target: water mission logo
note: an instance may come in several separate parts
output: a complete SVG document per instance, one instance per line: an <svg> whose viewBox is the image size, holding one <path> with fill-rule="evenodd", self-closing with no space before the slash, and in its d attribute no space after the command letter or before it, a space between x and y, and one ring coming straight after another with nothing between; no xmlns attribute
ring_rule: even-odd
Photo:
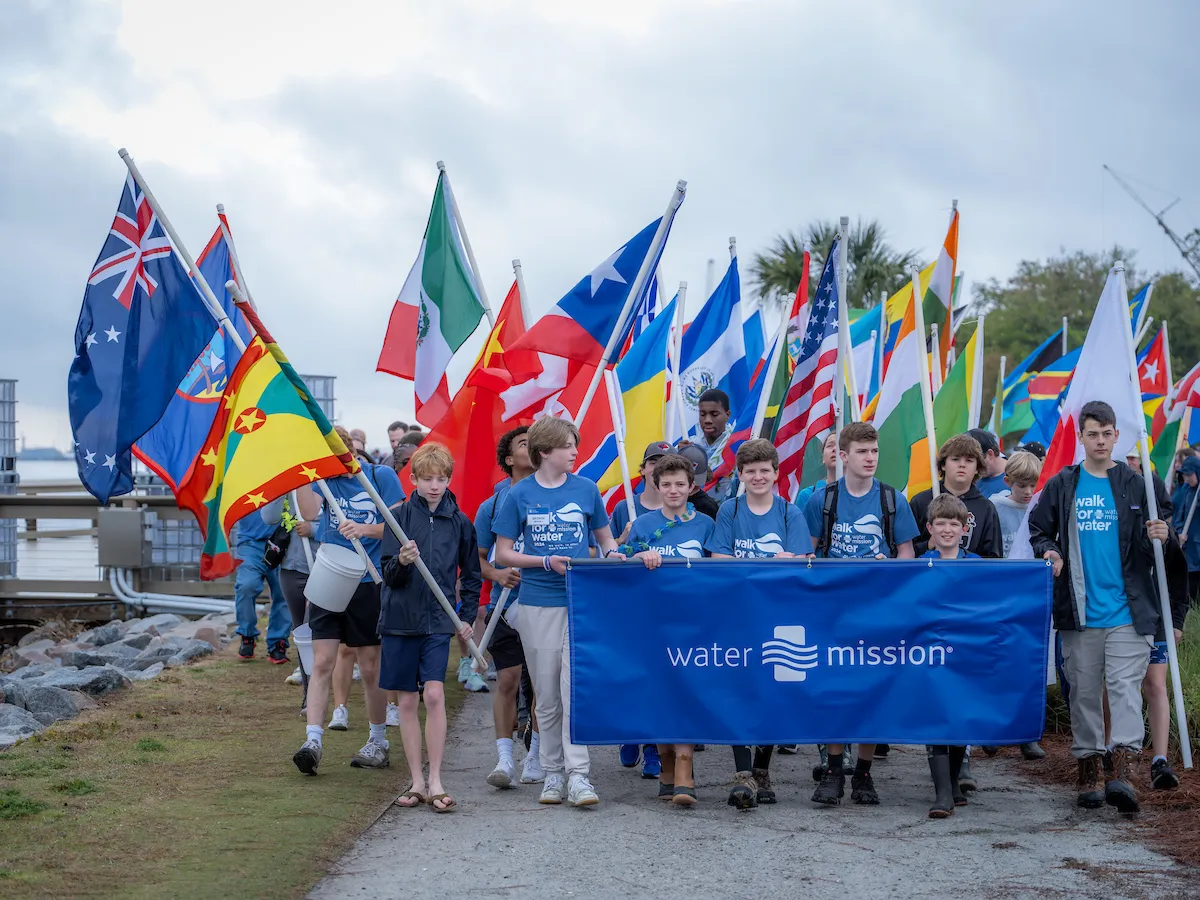
<svg viewBox="0 0 1200 900"><path fill-rule="evenodd" d="M818 665L818 648L815 644L806 646L805 627L800 625L786 625L774 627L774 638L762 643L762 664L774 665L774 680L778 682L801 682L806 680L807 670L814 668Z"/></svg>

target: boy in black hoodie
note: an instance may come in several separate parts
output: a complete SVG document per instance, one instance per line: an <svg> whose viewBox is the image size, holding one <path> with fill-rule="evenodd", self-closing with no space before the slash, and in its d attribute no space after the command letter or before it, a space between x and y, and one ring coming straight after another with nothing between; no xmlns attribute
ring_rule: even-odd
<svg viewBox="0 0 1200 900"><path fill-rule="evenodd" d="M379 628L382 644L380 688L400 692L399 710L401 735L413 785L395 803L408 809L427 802L435 812L448 812L458 805L441 784L441 769L446 737L444 687L451 635L455 633L454 625L413 565L421 557L446 596L453 597L461 580L461 638L469 639L483 585L474 525L460 510L448 487L455 463L444 444L422 444L410 461L416 492L395 514L410 542L402 547L391 531L385 532L381 553L383 584ZM426 713L425 741L429 759L428 797L422 772L420 724L418 718L418 684L423 682Z"/></svg>
<svg viewBox="0 0 1200 900"><path fill-rule="evenodd" d="M985 558L1003 558L1003 537L999 517L992 502L981 494L977 486L986 464L981 445L968 434L959 434L947 440L939 451L937 461L941 491L958 497L968 509L968 522L961 545L964 550ZM918 558L929 549L927 509L933 496L932 488L915 495L910 504L919 532L914 542L914 552Z"/></svg>

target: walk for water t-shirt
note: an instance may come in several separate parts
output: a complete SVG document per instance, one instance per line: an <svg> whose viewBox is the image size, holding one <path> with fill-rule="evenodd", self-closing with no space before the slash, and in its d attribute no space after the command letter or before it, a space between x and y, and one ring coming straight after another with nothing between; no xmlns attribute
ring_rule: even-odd
<svg viewBox="0 0 1200 900"><path fill-rule="evenodd" d="M493 528L495 515L512 485L507 480L496 486L495 493L478 508L475 524L478 545L487 552L487 559L494 564L495 558L495 534ZM491 597L494 609L503 590L499 584L492 582ZM509 595L509 605L517 601L520 589L519 585L511 589ZM525 552L523 536L514 540L514 550L521 553Z"/></svg>
<svg viewBox="0 0 1200 900"><path fill-rule="evenodd" d="M1082 554L1086 599L1086 628L1112 628L1133 623L1126 596L1121 561L1118 530L1118 515L1108 477L1093 477L1081 467L1076 493L1075 512Z"/></svg>
<svg viewBox="0 0 1200 900"><path fill-rule="evenodd" d="M539 484L535 476L524 479L508 491L492 524L494 533L514 540L523 539L526 553L540 557L557 556L588 558L590 532L610 525L600 492L594 482L569 473L564 483L556 488L547 488ZM565 576L540 568L523 569L521 599L522 606L566 607Z"/></svg>
<svg viewBox="0 0 1200 900"><path fill-rule="evenodd" d="M614 538L619 538L630 521L627 503L623 499L615 508L611 517L611 528ZM634 494L634 502L637 518L650 511L642 504L642 494L639 492Z"/></svg>
<svg viewBox="0 0 1200 900"><path fill-rule="evenodd" d="M711 553L741 558L770 558L786 551L798 556L813 553L812 542L803 516L797 508L780 497L775 496L770 510L762 516L752 513L744 496L727 500L719 510L712 539L708 547Z"/></svg>
<svg viewBox="0 0 1200 900"><path fill-rule="evenodd" d="M869 492L858 498L847 490L844 478L838 481L837 516L826 557L831 558L874 558L879 555L890 556L883 529L880 482L874 478ZM915 538L918 532L914 516L903 496L898 493L893 524L893 538L897 546ZM825 491L813 493L804 513L810 532L818 538L823 537L823 512Z"/></svg>
<svg viewBox="0 0 1200 900"><path fill-rule="evenodd" d="M325 483L343 511L346 518L355 523L373 525L381 523L383 519L371 497L354 476L342 476L328 479ZM363 470L387 506L392 508L406 499L396 473L389 467L374 465L364 465ZM318 524L318 538L320 542L353 549L351 542L338 531L337 519L328 508L324 508ZM360 541L376 569L380 569L381 539L362 537ZM360 581L364 583L371 581L371 575L368 571ZM314 484L310 488L322 497L319 487Z"/></svg>
<svg viewBox="0 0 1200 900"><path fill-rule="evenodd" d="M681 520L673 524L661 510L653 510L639 516L633 524L627 543L631 545L635 554L648 548L656 550L663 557L698 559L707 555L707 549L715 530L715 523L710 517L696 512L691 519L686 521ZM695 511L689 504L689 510Z"/></svg>

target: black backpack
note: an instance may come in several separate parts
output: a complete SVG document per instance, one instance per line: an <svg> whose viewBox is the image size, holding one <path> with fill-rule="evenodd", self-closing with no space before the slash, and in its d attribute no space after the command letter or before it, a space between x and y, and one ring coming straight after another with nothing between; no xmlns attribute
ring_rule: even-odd
<svg viewBox="0 0 1200 900"><path fill-rule="evenodd" d="M816 549L818 556L826 555L830 546L834 527L837 519L838 482L826 485L823 502L822 517L822 535ZM882 520L882 530L891 558L895 558L897 549L894 534L894 523L896 512L896 488L880 481Z"/></svg>

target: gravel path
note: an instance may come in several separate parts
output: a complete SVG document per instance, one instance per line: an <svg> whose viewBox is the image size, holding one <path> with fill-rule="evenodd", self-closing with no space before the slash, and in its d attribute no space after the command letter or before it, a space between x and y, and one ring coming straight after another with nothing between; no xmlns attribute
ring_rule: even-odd
<svg viewBox="0 0 1200 900"><path fill-rule="evenodd" d="M923 747L900 747L873 767L882 806L815 808L810 802L815 748L803 747L797 756L776 756L772 768L779 805L739 813L725 806L725 784L733 766L729 749L718 746L696 755L698 806L685 810L652 799L658 785L619 765L616 747L594 748L591 774L602 803L589 810L539 806L537 784L500 792L483 781L494 765L490 695L468 695L450 733L446 783L460 804L455 814L435 815L427 808L388 811L312 891L311 898L476 897L576 897L580 898L705 897L1044 897L1131 898L1196 896L1200 889L1188 871L1135 842L1130 828L1111 810L1078 811L1073 794L1019 779L1020 763L1002 758L972 760L981 789L951 820L935 822L925 816L933 796Z"/></svg>

